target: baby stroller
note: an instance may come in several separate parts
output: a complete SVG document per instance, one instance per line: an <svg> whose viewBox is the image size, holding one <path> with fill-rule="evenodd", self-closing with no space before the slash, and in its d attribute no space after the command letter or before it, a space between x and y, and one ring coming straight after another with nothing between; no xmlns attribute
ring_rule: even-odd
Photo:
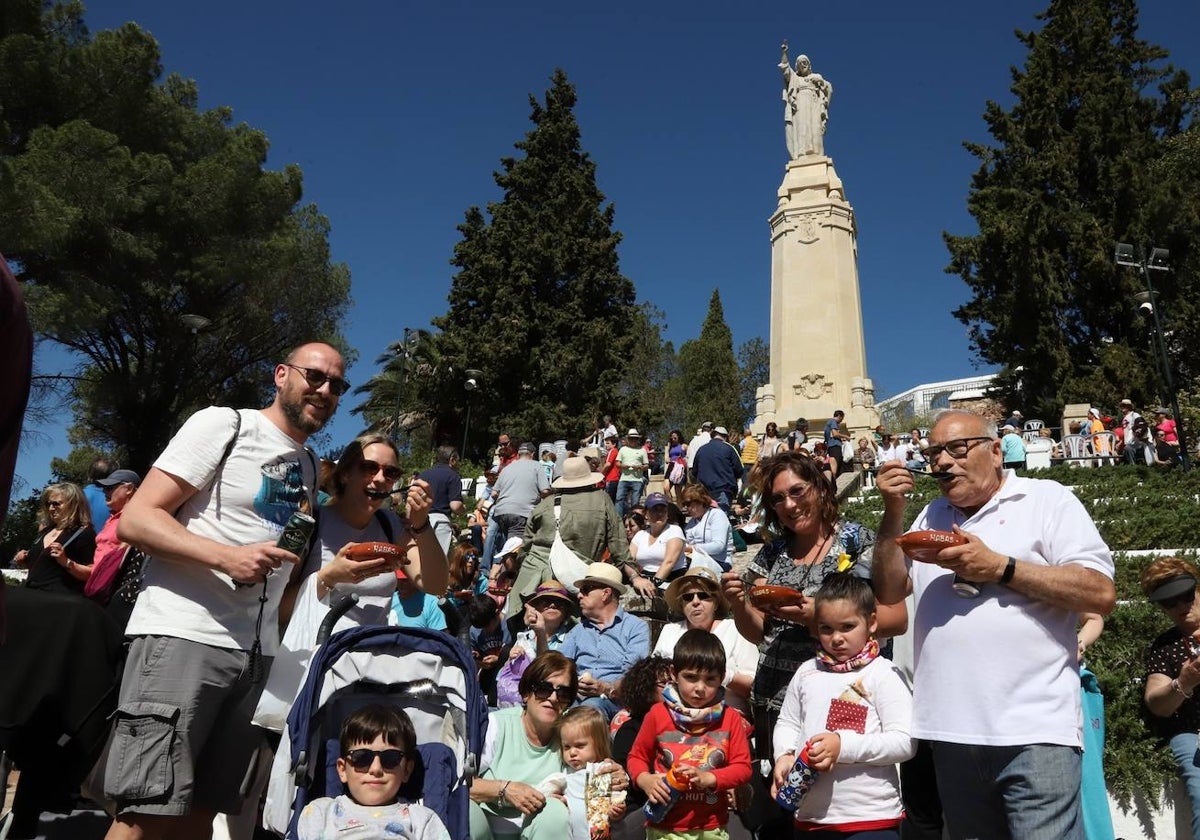
<svg viewBox="0 0 1200 840"><path fill-rule="evenodd" d="M478 685L473 659L464 644L443 632L419 628L368 626L338 632L317 650L291 710L275 760L264 815L266 827L294 839L300 813L312 799L340 794L343 788L336 771L341 723L353 712L370 703L393 702L403 708L414 723L420 760L400 796L428 807L440 815L453 840L469 840L468 784L478 765L487 723L487 706Z"/></svg>

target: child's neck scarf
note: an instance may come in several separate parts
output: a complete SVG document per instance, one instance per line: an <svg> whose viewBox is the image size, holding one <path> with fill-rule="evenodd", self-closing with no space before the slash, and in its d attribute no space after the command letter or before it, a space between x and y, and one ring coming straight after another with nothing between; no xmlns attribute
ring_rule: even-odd
<svg viewBox="0 0 1200 840"><path fill-rule="evenodd" d="M862 650L849 659L843 662L839 662L822 649L817 651L817 660L828 670L836 672L848 672L858 670L864 667L879 656L880 649L877 640L871 638Z"/></svg>
<svg viewBox="0 0 1200 840"><path fill-rule="evenodd" d="M719 689L715 704L704 708L691 708L686 706L679 700L677 687L673 683L669 683L662 690L663 699L675 725L690 734L695 734L706 731L719 722L725 708L724 698L725 688Z"/></svg>

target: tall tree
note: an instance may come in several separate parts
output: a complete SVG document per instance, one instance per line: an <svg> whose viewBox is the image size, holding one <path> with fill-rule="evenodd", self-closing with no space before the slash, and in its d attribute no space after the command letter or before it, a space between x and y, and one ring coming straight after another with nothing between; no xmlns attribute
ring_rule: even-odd
<svg viewBox="0 0 1200 840"><path fill-rule="evenodd" d="M759 335L743 343L738 350L738 368L740 384L740 404L743 422L750 423L756 415L757 407L757 389L767 383L770 377L770 367L769 344Z"/></svg>
<svg viewBox="0 0 1200 840"><path fill-rule="evenodd" d="M962 276L973 297L953 314L969 327L974 352L985 362L1003 365L999 387L1011 406L1020 404L1026 411L1053 417L1064 402L1091 401L1113 404L1121 396L1147 401L1154 392L1154 367L1143 325L1137 322L1133 295L1144 286L1141 277L1112 263L1116 241L1144 243L1153 235L1150 209L1164 186L1150 177L1150 165L1162 151L1162 138L1179 133L1189 113L1188 76L1161 64L1167 52L1138 38L1135 0L1054 0L1040 16L1041 30L1016 34L1029 50L1024 69L1012 69L1014 104L1009 110L989 101L984 116L996 145L966 144L982 164L973 180L967 205L980 230L976 236L944 236L952 257L948 271ZM1162 283L1163 302L1176 303L1181 289L1174 280Z"/></svg>
<svg viewBox="0 0 1200 840"><path fill-rule="evenodd" d="M268 146L264 133L233 122L230 108L199 111L196 84L173 74L164 80L157 42L133 23L91 37L83 22L81 4L10 0L0 18L0 223L4 248L24 286L38 335L72 350L79 362L69 393L72 442L121 452L124 464L144 471L188 414L205 404L260 405L268 398L269 369L291 345L316 338L343 344L338 325L349 304L349 271L329 261L328 222L313 205L301 205L301 171L292 165L279 172L264 170Z"/></svg>
<svg viewBox="0 0 1200 840"><path fill-rule="evenodd" d="M742 420L741 394L738 365L734 356L732 334L725 321L719 291L714 288L706 316L697 339L685 342L679 349L679 386L682 398L686 401L684 429L694 429L707 420L733 428L736 433Z"/></svg>
<svg viewBox="0 0 1200 840"><path fill-rule="evenodd" d="M477 206L467 210L451 263L458 269L452 281L447 312L434 321L440 355L457 374L439 377L428 402L436 414L438 430L459 429L466 400L470 399L472 439L483 440L501 425L521 437L578 437L600 413L636 418L643 411L644 390L627 388L627 374L642 342L656 340L657 327L636 305L633 283L619 271L617 247L621 237L613 228L614 209L596 186L596 165L582 147L579 127L575 117L576 91L562 70L556 70L542 103L530 96L532 128L516 146L522 157L505 157L494 176L504 195L501 200L488 204L486 216ZM462 370L479 369L478 389L464 392Z"/></svg>

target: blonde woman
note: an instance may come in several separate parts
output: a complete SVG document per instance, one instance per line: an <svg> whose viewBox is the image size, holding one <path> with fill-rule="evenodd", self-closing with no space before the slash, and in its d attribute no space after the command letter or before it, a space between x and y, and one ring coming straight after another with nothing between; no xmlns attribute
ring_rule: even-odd
<svg viewBox="0 0 1200 840"><path fill-rule="evenodd" d="M35 590L76 593L82 595L85 582L91 575L95 551L95 532L91 524L90 510L81 488L71 482L47 485L42 494L38 518L39 532L30 549L17 552L13 559L14 565L30 568L26 587Z"/></svg>

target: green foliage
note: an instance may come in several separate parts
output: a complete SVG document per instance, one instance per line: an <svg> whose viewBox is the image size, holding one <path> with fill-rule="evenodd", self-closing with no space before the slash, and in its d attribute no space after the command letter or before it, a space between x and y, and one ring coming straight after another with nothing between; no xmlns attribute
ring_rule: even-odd
<svg viewBox="0 0 1200 840"><path fill-rule="evenodd" d="M1098 468L1058 467L1024 473L1030 477L1056 480L1072 489L1093 518L1101 534L1114 553L1118 605L1108 619L1101 637L1087 652L1086 665L1096 674L1105 698L1106 729L1105 770L1109 791L1124 808L1138 792L1157 802L1166 784L1178 776L1174 761L1146 724L1149 718L1142 701L1144 686L1144 656L1152 640L1171 625L1161 610L1147 603L1138 583L1140 573L1154 558L1124 553L1146 549L1173 550L1194 561L1200 542L1200 517L1195 516L1200 496L1200 471L1159 470L1147 467L1113 466ZM842 505L842 516L876 528L882 516L882 503L876 491L867 492L859 500ZM933 480L918 478L916 489L907 506L905 527L909 527L923 506L940 494Z"/></svg>
<svg viewBox="0 0 1200 840"><path fill-rule="evenodd" d="M735 434L739 431L744 418L741 400L738 363L734 356L732 334L725 321L719 291L714 288L708 310L698 338L684 343L679 349L679 369L678 382L679 394L684 402L684 420L682 428L686 430L697 428L706 421L725 426Z"/></svg>
<svg viewBox="0 0 1200 840"><path fill-rule="evenodd" d="M523 438L581 437L598 415L606 413L628 420L652 415L644 376L657 362L652 350L661 344L654 315L636 305L633 283L619 272L617 248L621 236L613 229L614 211L596 185L596 165L582 147L575 115L576 92L564 73L557 69L543 103L530 96L532 129L515 145L524 157L505 157L495 177L504 198L488 205L486 215L477 207L468 208L451 263L459 269L453 278L446 313L434 321L437 348L449 371L481 370L478 389L465 394L461 375L435 377L421 396L433 417L435 439L461 438L463 405L470 405L472 453L502 426Z"/></svg>
<svg viewBox="0 0 1200 840"><path fill-rule="evenodd" d="M264 133L232 122L229 108L199 112L195 84L176 75L164 79L156 40L134 24L89 36L78 4L25 1L8 3L0 20L0 229L5 230L5 250L24 285L37 334L72 351L79 362L69 398L74 416L72 442L124 451L128 466L144 471L189 413L206 404L261 405L269 398L269 369L290 346L317 338L344 345L338 326L349 304L349 271L329 261L329 222L311 205L301 205L301 172L295 165L276 173L264 169L268 145Z"/></svg>
<svg viewBox="0 0 1200 840"><path fill-rule="evenodd" d="M1114 244L1119 241L1170 246L1176 272L1155 279L1167 330L1196 331L1195 257L1189 246L1200 229L1197 213L1171 214L1175 202L1185 199L1195 209L1195 170L1184 165L1152 171L1170 147L1194 164L1195 148L1171 147L1166 141L1180 134L1192 111L1188 76L1161 64L1167 52L1136 37L1137 11L1134 0L1051 0L1039 31L1017 34L1028 50L1024 68L1012 70L1014 105L1008 111L989 101L984 116L995 145L966 144L982 164L972 180L968 206L980 232L972 236L944 236L952 258L948 271L964 279L973 296L953 314L969 328L973 349L984 362L1006 365L998 380L998 397L1036 416L1056 416L1065 402L1089 402L1112 405L1127 395L1140 404L1161 401L1147 325L1138 318L1132 295L1146 286L1139 273L1113 264ZM1180 351L1191 357L1200 343L1184 341Z"/></svg>
<svg viewBox="0 0 1200 840"><path fill-rule="evenodd" d="M757 408L756 395L757 389L767 383L770 377L770 359L768 342L761 337L755 337L742 344L738 350L738 370L741 388L740 395L740 403L743 424L748 424L756 415Z"/></svg>
<svg viewBox="0 0 1200 840"><path fill-rule="evenodd" d="M37 521L37 514L40 503L40 488L26 497L11 501L3 527L0 531L0 565L7 566L17 551L28 548L33 542L38 532Z"/></svg>

